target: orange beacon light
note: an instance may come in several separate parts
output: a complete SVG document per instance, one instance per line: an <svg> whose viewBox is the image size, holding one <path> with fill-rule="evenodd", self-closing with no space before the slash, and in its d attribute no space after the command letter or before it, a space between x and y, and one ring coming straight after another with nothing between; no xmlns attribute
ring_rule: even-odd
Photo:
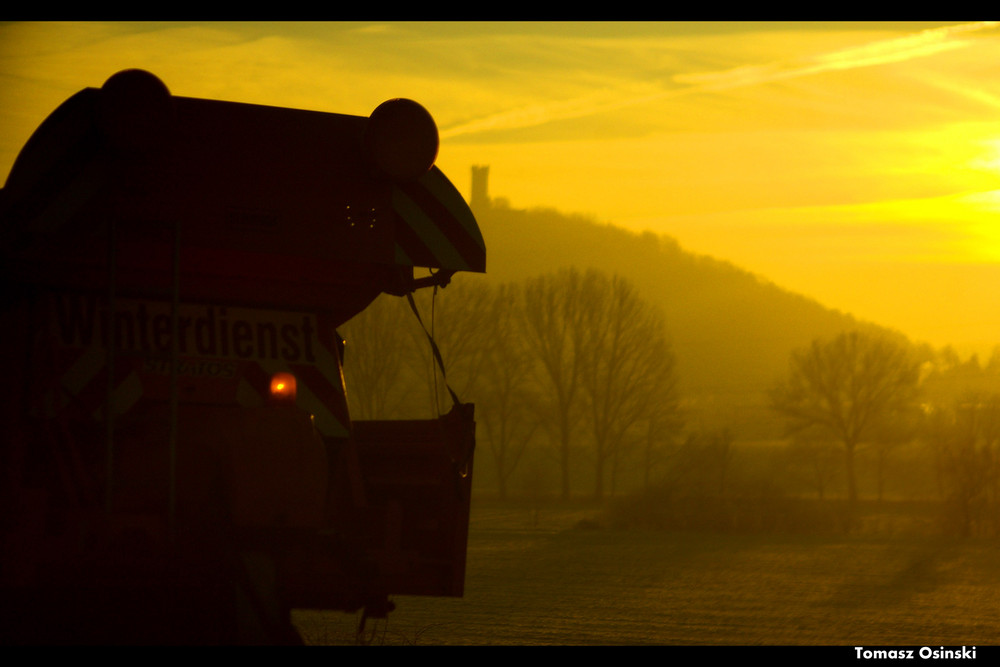
<svg viewBox="0 0 1000 667"><path fill-rule="evenodd" d="M296 399L296 378L290 373L284 372L274 373L271 379L270 386L270 394L272 401L283 404L294 404Z"/></svg>

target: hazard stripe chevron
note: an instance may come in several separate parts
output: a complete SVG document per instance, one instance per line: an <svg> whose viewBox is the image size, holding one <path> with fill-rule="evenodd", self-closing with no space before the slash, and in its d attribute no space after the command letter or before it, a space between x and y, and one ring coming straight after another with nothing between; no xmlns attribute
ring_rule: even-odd
<svg viewBox="0 0 1000 667"><path fill-rule="evenodd" d="M122 415L129 411L143 396L143 389L141 380L135 372L130 372L122 381L117 384L112 392L111 400L112 410L115 415ZM102 417L104 413L104 407L102 406L93 412L93 415L96 419Z"/></svg>
<svg viewBox="0 0 1000 667"><path fill-rule="evenodd" d="M71 396L78 396L97 374L101 373L105 367L107 354L103 348L95 348L79 355L69 368L62 374L62 385Z"/></svg>
<svg viewBox="0 0 1000 667"><path fill-rule="evenodd" d="M75 358L68 359L68 367L63 371L53 394L46 403L43 415L50 417L68 410L80 415L87 414L96 419L103 419L105 403L108 399L108 380L107 355L105 349L92 347L79 350ZM111 403L114 415L122 415L129 411L143 396L142 382L133 365L128 363L118 363L115 368L114 386L111 392Z"/></svg>
<svg viewBox="0 0 1000 667"><path fill-rule="evenodd" d="M396 226L396 261L405 259L414 265L480 272L485 271L485 244L472 212L460 194L437 167L415 182L394 186L392 193L392 207L404 224Z"/></svg>

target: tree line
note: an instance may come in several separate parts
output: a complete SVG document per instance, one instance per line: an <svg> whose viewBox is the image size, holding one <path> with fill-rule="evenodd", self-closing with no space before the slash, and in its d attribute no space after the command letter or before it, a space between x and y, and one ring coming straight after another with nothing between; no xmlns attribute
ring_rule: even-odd
<svg viewBox="0 0 1000 667"><path fill-rule="evenodd" d="M945 503L946 519L952 532L965 536L977 534L1000 535L1000 352L983 368L975 356L962 363L949 348L937 353L883 332L854 330L829 339L819 339L792 354L787 379L776 384L770 394L771 407L785 418L794 446L812 454L816 463L833 447L840 448L847 485L847 517L849 526L856 518L858 499L856 460L859 449L867 449L876 468L877 496L881 501L892 450L914 442L929 452L938 486L937 494Z"/></svg>
<svg viewBox="0 0 1000 667"><path fill-rule="evenodd" d="M816 532L837 531L942 533L957 536L1000 536L1000 347L985 365L975 357L962 362L953 351L914 345L902 336L870 326L850 329L833 336L819 338L789 354L788 367L767 393L766 408L786 426L779 441L740 441L740 434L722 423L701 424L700 429L691 429L670 451L662 473L648 490L619 500L610 507L611 522L675 529Z"/></svg>
<svg viewBox="0 0 1000 667"><path fill-rule="evenodd" d="M508 496L512 477L522 463L528 447L545 450L558 473L558 494L564 499L573 495L574 470L584 462L591 468L592 495L599 499L612 492L625 470L648 472L660 450L668 446L681 428L674 355L663 316L627 279L595 270L566 269L498 286L468 276L440 290L423 290L414 296L420 320L415 317L405 299L383 296L342 328L349 404L355 419L428 418L447 410L448 387L463 401L477 404L478 456L488 455L500 498ZM434 339L444 366L439 369L426 334Z"/></svg>
<svg viewBox="0 0 1000 667"><path fill-rule="evenodd" d="M555 484L554 493L565 499L578 492L580 467L588 468L589 494L598 499L619 493L622 479L641 480L643 488L666 483L677 493L732 495L739 484L739 435L724 424L703 424L685 433L675 358L663 314L626 279L596 270L564 269L499 285L471 275L438 290L421 290L414 299L426 332L404 299L383 295L341 330L347 340L345 362L349 404L355 419L430 418L448 410L449 386L463 401L476 403L478 430L477 469L487 463L498 497L507 498L514 477L531 478L530 457ZM848 525L856 516L860 494L858 478L875 479L875 496L881 500L900 451L917 447L932 463L936 497L943 499L949 524L957 535L1000 534L1000 352L984 365L975 358L963 363L953 351L915 346L902 336L873 327L859 326L832 337L819 338L789 354L787 373L767 392L767 409L786 424L787 451L800 468L809 466L821 501L835 478L844 480ZM765 475L755 482L758 493L775 493L781 480ZM435 341L445 368L439 369L426 334Z"/></svg>

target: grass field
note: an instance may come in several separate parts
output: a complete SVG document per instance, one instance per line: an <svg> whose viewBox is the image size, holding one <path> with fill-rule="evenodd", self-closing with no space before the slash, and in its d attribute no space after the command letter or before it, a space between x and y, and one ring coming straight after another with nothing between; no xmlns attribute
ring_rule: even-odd
<svg viewBox="0 0 1000 667"><path fill-rule="evenodd" d="M950 540L913 536L869 537L719 534L607 528L600 525L598 510L585 506L549 506L537 512L528 506L474 503L469 545L465 598L455 599L396 597L397 608L386 621L368 622L367 642L388 645L871 645L983 646L1000 644L1000 544L994 540ZM357 616L340 613L296 611L293 618L307 644L315 645L356 644Z"/></svg>

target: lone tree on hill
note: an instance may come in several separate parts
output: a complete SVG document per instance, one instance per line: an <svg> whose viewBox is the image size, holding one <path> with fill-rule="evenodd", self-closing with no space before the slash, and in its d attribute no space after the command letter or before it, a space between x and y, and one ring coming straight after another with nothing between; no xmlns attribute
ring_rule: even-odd
<svg viewBox="0 0 1000 667"><path fill-rule="evenodd" d="M853 518L857 500L855 453L859 446L884 436L887 425L891 424L894 416L909 412L915 404L919 375L919 365L910 355L907 348L884 336L853 330L828 341L815 340L808 348L792 353L788 380L777 385L771 391L771 406L788 419L790 432L795 433L807 429L825 431L843 445L848 486L849 514Z"/></svg>

